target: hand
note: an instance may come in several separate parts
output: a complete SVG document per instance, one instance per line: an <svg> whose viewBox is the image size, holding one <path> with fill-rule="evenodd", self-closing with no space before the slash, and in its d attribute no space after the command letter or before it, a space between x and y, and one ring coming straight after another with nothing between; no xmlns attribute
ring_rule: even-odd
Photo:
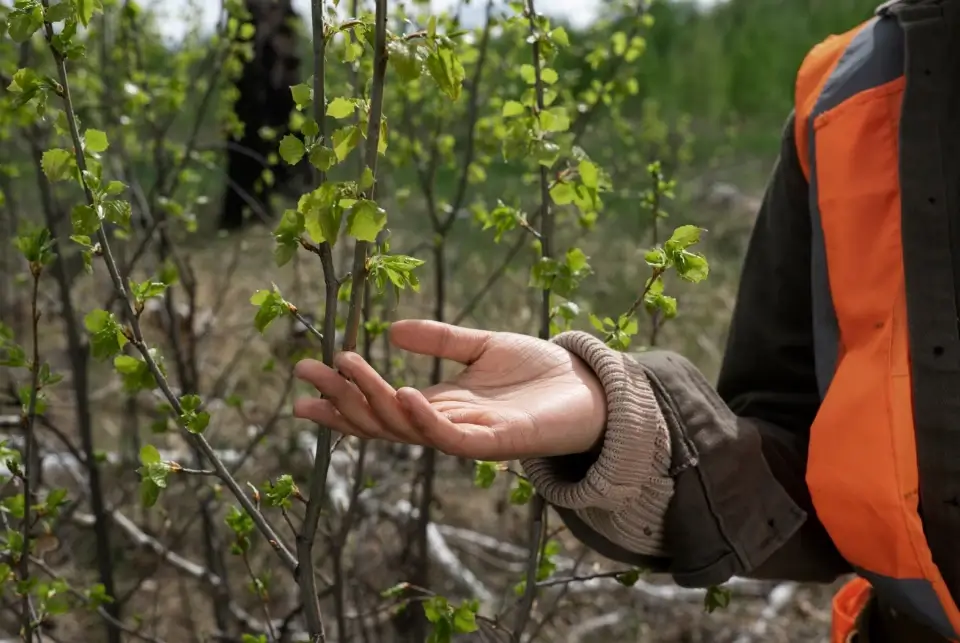
<svg viewBox="0 0 960 643"><path fill-rule="evenodd" d="M353 436L434 447L445 453L471 459L501 461L540 456L552 456L584 452L595 446L602 434L606 419L606 398L599 381L582 360L558 345L525 335L468 329L431 321L413 320L395 322L390 329L390 341L401 350L457 361L467 367L446 382L421 390L406 387L395 390L359 355L350 351L338 354L334 362L338 372L315 360L303 360L296 365L295 376L315 386L325 398L303 398L296 401L293 414Z"/></svg>

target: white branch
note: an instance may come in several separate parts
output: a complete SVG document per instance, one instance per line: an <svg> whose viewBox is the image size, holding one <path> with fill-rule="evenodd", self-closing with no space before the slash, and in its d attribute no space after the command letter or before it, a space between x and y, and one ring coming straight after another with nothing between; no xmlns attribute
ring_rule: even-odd
<svg viewBox="0 0 960 643"><path fill-rule="evenodd" d="M736 639L734 643L751 643L755 640L766 640L769 625L794 598L799 587L799 583L791 582L785 582L777 585L769 594L768 601L761 614L748 631L742 634Z"/></svg>
<svg viewBox="0 0 960 643"><path fill-rule="evenodd" d="M579 643L582 641L593 641L598 640L597 631L614 626L618 624L629 614L629 610L618 610L618 611L605 614L586 619L571 628L566 639L571 643Z"/></svg>

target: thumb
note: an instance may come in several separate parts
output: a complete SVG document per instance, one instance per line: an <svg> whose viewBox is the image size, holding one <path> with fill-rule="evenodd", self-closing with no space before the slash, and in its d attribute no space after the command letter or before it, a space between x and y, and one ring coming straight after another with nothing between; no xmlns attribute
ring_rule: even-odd
<svg viewBox="0 0 960 643"><path fill-rule="evenodd" d="M392 323L389 330L391 342L400 349L419 354L432 356L455 361L465 365L473 363L483 354L488 341L494 336L493 332L476 329L470 329L430 320L403 320Z"/></svg>

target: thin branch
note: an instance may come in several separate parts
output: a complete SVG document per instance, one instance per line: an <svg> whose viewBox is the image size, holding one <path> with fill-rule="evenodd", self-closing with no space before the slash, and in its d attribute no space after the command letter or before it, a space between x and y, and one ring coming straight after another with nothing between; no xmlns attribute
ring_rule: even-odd
<svg viewBox="0 0 960 643"><path fill-rule="evenodd" d="M23 418L25 449L24 465L26 470L22 478L23 484L24 515L22 525L22 549L19 562L21 579L25 587L29 580L30 549L32 520L31 508L39 485L40 473L37 440L34 432L40 386L39 324L40 314L38 306L40 278L42 273L42 264L39 258L30 267L33 280L31 303L32 345L31 384L28 407ZM32 643L35 619L30 601L30 592L25 590L22 600L23 637L26 643Z"/></svg>
<svg viewBox="0 0 960 643"><path fill-rule="evenodd" d="M368 189L364 197L370 199L374 198L379 150L385 81L387 64L386 41L387 33L387 0L376 0L374 61L365 155L365 163L374 179L374 183ZM352 273L351 297L343 343L343 351L352 351L356 350L364 294L367 278L367 258L369 242L357 240L355 246Z"/></svg>
<svg viewBox="0 0 960 643"><path fill-rule="evenodd" d="M297 579L299 586L299 596L307 629L313 641L322 643L327 640L318 597L313 549L322 506L325 498L327 474L329 466L331 433L329 428L317 424L317 439L313 459L313 465L308 484L308 500L301 529L296 538L298 557L301 563L297 570ZM319 131L317 140L323 140L326 134L325 121L326 98L324 57L326 42L324 5L323 0L311 0L312 17L313 89L313 116ZM339 286L330 243L325 241L315 251L320 257L325 285L324 340L322 341L323 361L328 365L332 365ZM316 186L322 185L325 179L324 173L311 164Z"/></svg>
<svg viewBox="0 0 960 643"><path fill-rule="evenodd" d="M485 10L485 22L481 40L478 46L479 52L474 73L469 86L469 99L467 115L467 137L457 189L449 212L441 227L440 234L445 234L452 225L465 200L469 183L470 168L473 162L475 152L476 124L479 118L479 106L480 84L488 55L490 36L493 23L491 17L493 5L493 0L488 0Z"/></svg>
<svg viewBox="0 0 960 643"><path fill-rule="evenodd" d="M528 545L529 549L523 598L517 614L513 630L513 641L519 643L529 621L537 591L536 580L541 554L541 542L543 538L545 502L541 495L535 493L531 501L529 510ZM546 167L538 163L540 194L540 227L538 239L540 243L542 258L549 258L553 257L553 214L551 208L550 186ZM534 0L527 0L527 7L535 82L536 105L537 117L541 114L545 107L540 44L540 37ZM551 293L549 288L544 288L542 294L539 337L544 340L549 340L551 333Z"/></svg>

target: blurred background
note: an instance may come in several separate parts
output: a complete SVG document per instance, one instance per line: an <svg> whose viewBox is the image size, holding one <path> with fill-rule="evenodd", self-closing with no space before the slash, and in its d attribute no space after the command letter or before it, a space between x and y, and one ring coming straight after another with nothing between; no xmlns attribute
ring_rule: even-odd
<svg viewBox="0 0 960 643"><path fill-rule="evenodd" d="M176 392L201 395L211 418L205 434L241 482L258 488L285 472L305 488L313 454L309 426L291 418L291 399L307 392L289 374L298 357L319 355L318 343L302 323L285 318L258 332L250 295L273 284L318 328L324 312L324 275L318 257L302 250L280 262L273 230L314 181L307 158L291 166L278 157L279 141L304 124L289 89L314 74L309 2L305 0L74 0L103 8L73 39L85 46L68 64L74 110L84 126L105 132L111 144L100 155L104 175L129 186L109 238L123 275L168 284L165 295L149 300L141 317L145 338L164 355L166 372ZM602 192L588 207L557 192L555 249L573 286L557 291L554 327L593 330L589 316L617 318L637 299L650 272L643 254L685 223L706 229L696 249L709 260L710 276L696 285L668 275L665 290L677 299L676 319L641 317L628 349L666 348L683 353L713 379L721 360L743 254L792 100L795 73L809 47L872 16L875 0L540 1L558 45L548 60L557 77L548 90L570 119L556 134L562 152L600 167ZM31 343L31 274L12 244L30 222L50 228L57 239L57 259L40 283L38 336L42 357L64 380L49 388L33 434L42 457L42 489L68 489L68 502L45 528L38 573L69 601L43 618L39 633L53 641L244 641L303 640L297 592L264 540L254 538L248 556L231 556L232 531L226 523L233 500L209 475L172 475L157 505L144 508L138 492L144 444L155 445L166 460L203 469L198 453L175 429L160 395L91 354L83 319L92 309L121 310L95 246L76 239L78 186L47 181L41 168L45 150L71 147L59 100L21 102L15 92L19 68L57 76L42 35L15 43L15 15L36 0L0 0L0 314L5 342ZM437 16L437 31L450 34L463 86L454 99L424 75L410 79L388 69L384 102L387 150L379 161L376 201L387 213L390 251L420 259L418 289L367 297L360 349L393 383L421 385L452 371L391 349L382 330L394 319L426 316L477 327L537 334L540 291L530 286L539 246L523 225L538 209L537 167L528 157L509 153L511 130L504 104L523 96L531 45L506 18L517 9L509 3L447 0L440 2L390 2L390 27L397 34L415 34ZM331 641L425 640L416 601L383 592L405 580L457 601L475 598L508 613L524 568L527 513L516 462L487 485L471 462L394 446L342 441L334 454L316 564L338 589L321 595ZM619 567L583 549L550 513L546 578L600 577L543 586L524 641L656 641L671 642L826 641L831 588L734 581L719 609L705 610L705 595L641 571L630 588L611 577ZM368 97L373 60L345 28L327 44L326 97ZM17 388L30 378L22 368L0 370L0 436L11 448L23 444ZM11 575L0 589L0 641L17 640L19 603ZM111 629L89 608L89 587L98 582L114 587L110 614L128 625ZM343 0L326 7L333 25L370 13L373 3ZM329 172L330 180L358 180L362 144ZM0 514L11 518L16 479L0 467ZM345 235L332 251L340 276L350 270L351 246ZM491 615L476 640L503 640ZM327 133L351 126L350 117L328 119ZM14 538L0 525L0 546Z"/></svg>

